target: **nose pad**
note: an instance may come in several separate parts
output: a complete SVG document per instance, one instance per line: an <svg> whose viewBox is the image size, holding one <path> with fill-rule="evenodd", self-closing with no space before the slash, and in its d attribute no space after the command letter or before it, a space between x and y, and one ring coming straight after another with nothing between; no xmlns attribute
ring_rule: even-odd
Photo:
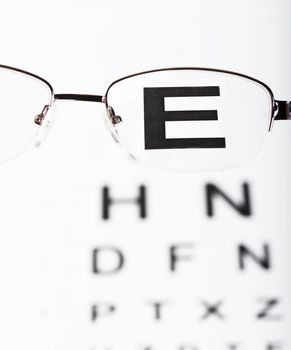
<svg viewBox="0 0 291 350"><path fill-rule="evenodd" d="M39 125L39 128L37 134L36 133L35 146L36 148L40 147L46 140L51 130L56 118L57 112L57 106L55 105L50 106L46 105L40 114L35 117L35 123Z"/></svg>
<svg viewBox="0 0 291 350"><path fill-rule="evenodd" d="M110 107L107 107L107 117L105 117L105 120L104 120L106 128L108 129L112 137L116 143L120 143L120 138L118 134L118 132L115 126L117 124L121 122L122 122L122 120L120 116L116 116L114 111L112 107L108 106Z"/></svg>

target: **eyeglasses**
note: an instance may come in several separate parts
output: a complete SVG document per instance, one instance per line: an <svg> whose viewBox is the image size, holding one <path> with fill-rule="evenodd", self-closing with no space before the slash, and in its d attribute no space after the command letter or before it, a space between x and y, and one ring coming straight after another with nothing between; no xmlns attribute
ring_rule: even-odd
<svg viewBox="0 0 291 350"><path fill-rule="evenodd" d="M77 100L103 103L105 107L105 118L106 124L114 140L122 145L134 159L164 168L190 171L203 170L221 170L240 166L255 157L262 145L266 134L271 130L274 120L283 119L291 119L291 102L275 100L272 90L263 82L240 73L208 68L171 68L152 70L130 75L117 80L110 84L104 95L68 94L55 94L51 85L45 79L21 69L0 65L0 89L1 93L0 110L0 161L6 161L18 155L33 141L37 148L43 143L54 121L54 106L57 100Z"/></svg>

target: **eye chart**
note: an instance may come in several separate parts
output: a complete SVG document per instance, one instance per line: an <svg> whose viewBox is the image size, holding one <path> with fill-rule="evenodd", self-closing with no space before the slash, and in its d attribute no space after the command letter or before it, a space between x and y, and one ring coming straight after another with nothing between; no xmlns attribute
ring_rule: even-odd
<svg viewBox="0 0 291 350"><path fill-rule="evenodd" d="M104 124L104 106L88 102L58 101L56 121L44 145L38 151L32 147L15 160L1 165L0 176L1 239L0 246L0 347L4 349L79 350L291 350L290 327L290 200L291 196L290 175L291 121L276 121L258 156L242 168L220 172L184 172L164 170L134 161L113 141ZM14 1L4 5L1 15L1 63L28 70L45 78L52 84L56 93L104 94L111 81L132 73L163 67L209 67L241 72L257 78L269 85L278 100L290 100L290 4L288 0L270 1L188 1L86 1L39 2L30 0L25 3Z"/></svg>

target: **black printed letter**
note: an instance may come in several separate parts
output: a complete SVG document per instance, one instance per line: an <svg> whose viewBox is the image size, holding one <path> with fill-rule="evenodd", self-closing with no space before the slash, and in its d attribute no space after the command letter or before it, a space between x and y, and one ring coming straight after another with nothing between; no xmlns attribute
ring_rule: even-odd
<svg viewBox="0 0 291 350"><path fill-rule="evenodd" d="M248 248L244 245L240 245L238 248L239 252L239 266L241 270L245 270L245 257L248 256L250 257L256 262L264 269L269 270L271 267L271 262L269 245L265 244L263 246L263 256L259 257Z"/></svg>
<svg viewBox="0 0 291 350"><path fill-rule="evenodd" d="M218 119L217 110L175 111L165 111L165 97L170 97L209 96L220 96L219 86L204 86L202 87L180 87L144 88L144 111L145 149L170 149L193 148L225 148L225 138L220 138L216 137L210 138L166 138L166 121L189 121L216 120Z"/></svg>
<svg viewBox="0 0 291 350"><path fill-rule="evenodd" d="M151 302L153 303L149 303L154 307L154 316L155 320L161 321L160 320L162 319L162 315L161 311L162 305L163 307L165 303L161 302Z"/></svg>
<svg viewBox="0 0 291 350"><path fill-rule="evenodd" d="M280 320L281 318L281 316L277 314L274 314L274 312L271 313L275 307L279 304L279 299L277 298L265 298L261 299L264 304L264 306L262 310L258 313L256 317L259 319L270 320Z"/></svg>
<svg viewBox="0 0 291 350"><path fill-rule="evenodd" d="M192 244L181 244L179 245L174 245L170 247L170 269L171 271L175 271L177 262L181 260L191 260L191 256L187 255L179 255L177 252L180 248L184 247L185 248L191 248L192 246Z"/></svg>
<svg viewBox="0 0 291 350"><path fill-rule="evenodd" d="M146 190L145 186L141 185L139 188L139 194L137 198L131 199L115 199L113 200L109 195L109 189L107 186L103 187L102 192L102 218L105 220L109 219L109 209L112 204L120 203L121 204L126 204L130 203L137 204L139 207L139 215L142 219L146 218Z"/></svg>
<svg viewBox="0 0 291 350"><path fill-rule="evenodd" d="M124 264L124 257L121 251L116 248L106 246L101 248L97 248L93 250L93 273L96 274L101 274L105 275L112 274L116 273L121 270ZM110 263L108 268L108 266L101 268L100 265L101 257L101 253L102 255L103 253L104 261L107 255L107 259L110 255ZM112 256L115 262L113 266L112 265Z"/></svg>
<svg viewBox="0 0 291 350"><path fill-rule="evenodd" d="M269 343L267 346L266 350L278 350L282 349L282 344L279 342L271 342L273 343Z"/></svg>
<svg viewBox="0 0 291 350"><path fill-rule="evenodd" d="M207 215L210 217L214 216L213 201L215 197L220 196L237 211L243 216L250 216L251 214L251 208L249 190L249 185L245 182L242 187L243 197L243 201L237 204L216 186L212 184L207 184L206 187L206 193Z"/></svg>
<svg viewBox="0 0 291 350"><path fill-rule="evenodd" d="M103 316L111 314L116 310L115 306L111 304L105 303L99 303L101 304L96 304L92 306L91 311L91 321L94 322L100 317Z"/></svg>

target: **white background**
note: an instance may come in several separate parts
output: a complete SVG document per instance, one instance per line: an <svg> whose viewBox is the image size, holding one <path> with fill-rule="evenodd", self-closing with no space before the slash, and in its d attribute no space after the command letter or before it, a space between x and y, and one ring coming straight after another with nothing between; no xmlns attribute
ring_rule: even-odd
<svg viewBox="0 0 291 350"><path fill-rule="evenodd" d="M14 349L72 350L135 349L152 344L158 349L176 349L180 343L196 344L198 349L224 349L226 343L235 342L242 344L242 349L265 349L267 341L282 341L285 349L290 349L290 276L289 269L291 174L290 159L291 123L277 122L260 155L251 163L238 170L215 174L211 173L187 174L162 171L133 162L124 155L112 141L103 124L103 105L60 101L58 119L44 147L40 150L31 149L15 161L0 166L0 347L6 350ZM290 0L258 0L130 1L90 1L1 1L0 21L1 41L1 63L29 70L49 80L56 92L103 94L111 81L136 71L171 66L205 66L238 71L255 77L267 83L273 90L277 99L290 99ZM241 198L241 184L247 181L251 185L253 217L244 219L223 202L219 203L216 216L210 220L205 213L205 183L214 183L239 202ZM245 275L239 275L234 262L235 248L238 242L244 242L259 250L263 242L269 242L275 250L276 269L269 275L255 268ZM125 206L113 211L111 221L105 223L101 217L101 187L109 185L115 197L135 197L140 183L148 187L148 220L140 221L133 206ZM115 245L124 251L129 261L127 270L112 278L102 278L91 275L91 249L102 245ZM253 324L253 304L259 296L275 296L279 294L283 303L277 311L284 314L284 323ZM166 269L167 246L180 242L193 242L195 261L184 264L182 272L173 278ZM200 301L204 298L210 301L227 300L225 311L229 316L226 323L213 322L203 325L197 321L202 311ZM115 301L122 311L100 324L90 324L90 306L97 301ZM144 305L155 298L165 299L173 303L168 319L159 324L153 322Z"/></svg>

